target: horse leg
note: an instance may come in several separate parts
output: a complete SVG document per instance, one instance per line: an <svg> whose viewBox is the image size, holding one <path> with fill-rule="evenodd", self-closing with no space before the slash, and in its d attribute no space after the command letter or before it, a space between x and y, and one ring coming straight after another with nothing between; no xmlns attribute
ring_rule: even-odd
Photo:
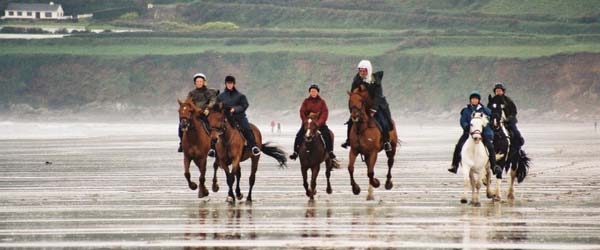
<svg viewBox="0 0 600 250"><path fill-rule="evenodd" d="M509 186L507 198L510 200L514 200L515 196L514 195L514 184L517 176L516 169L512 170L511 171L511 177L510 186Z"/></svg>
<svg viewBox="0 0 600 250"><path fill-rule="evenodd" d="M316 187L317 183L316 182L320 169L320 164L317 164L312 168L311 173L312 174L311 181L311 200L314 199L314 194L315 196L317 192Z"/></svg>
<svg viewBox="0 0 600 250"><path fill-rule="evenodd" d="M200 174L199 181L199 185L198 198L202 198L209 195L209 191L206 188L205 184L206 164L207 159L205 158L200 158L202 159L194 160L194 162L197 166L199 168Z"/></svg>
<svg viewBox="0 0 600 250"><path fill-rule="evenodd" d="M226 175L227 180L227 184L229 188L228 195L226 201L232 204L235 202L235 197L233 191L233 186L235 178L234 175L233 171L231 172L230 173L229 167L225 161L223 161L225 160L221 161L221 165Z"/></svg>
<svg viewBox="0 0 600 250"><path fill-rule="evenodd" d="M301 169L303 180L303 188L304 186L306 196L309 197L311 196L311 193L309 189L309 185L307 181L308 167L304 166L302 166Z"/></svg>
<svg viewBox="0 0 600 250"><path fill-rule="evenodd" d="M493 200L496 202L501 201L501 191L502 179L500 178L496 178L496 183L495 190L493 194Z"/></svg>
<svg viewBox="0 0 600 250"><path fill-rule="evenodd" d="M391 179L392 179L391 170L393 166L394 162L394 159L396 147L394 144L392 151L386 153L388 160L388 169L387 178L385 186L386 191L387 190L389 190L393 188L393 183Z"/></svg>
<svg viewBox="0 0 600 250"><path fill-rule="evenodd" d="M219 191L219 187L217 177L218 166L219 166L216 160L215 160L213 164L214 173L213 177L213 181L212 188L213 192L217 192Z"/></svg>
<svg viewBox="0 0 600 250"><path fill-rule="evenodd" d="M360 189L359 185L355 182L353 174L354 172L354 166L356 158L358 154L353 148L351 148L349 156L348 170L349 172L351 182L352 190L355 195L357 195L360 193Z"/></svg>
<svg viewBox="0 0 600 250"><path fill-rule="evenodd" d="M478 207L482 206L479 200L479 190L481 186L480 178L477 178L475 173L471 171L470 176L471 185L472 193L472 202L473 206Z"/></svg>
<svg viewBox="0 0 600 250"><path fill-rule="evenodd" d="M192 181L191 180L191 175L189 171L191 160L191 159L184 154L184 160L183 158L184 164L184 175L188 184L189 188L192 190L196 190L197 186L197 184Z"/></svg>
<svg viewBox="0 0 600 250"><path fill-rule="evenodd" d="M368 175L370 186L371 184L374 188L378 188L380 185L380 183L378 179L374 177L374 168L377 157L377 153L376 153L368 155L366 158L367 167L368 171L367 175Z"/></svg>
<svg viewBox="0 0 600 250"><path fill-rule="evenodd" d="M464 184L464 188L462 196L460 202L464 204L468 202L467 198L467 194L470 183L469 177L470 167L468 166L463 165L463 171L464 175L463 176Z"/></svg>
<svg viewBox="0 0 600 250"><path fill-rule="evenodd" d="M333 165L331 158L326 161L326 172L327 184L327 188L326 190L327 194L331 194L332 192L332 190L330 180L331 172Z"/></svg>
<svg viewBox="0 0 600 250"><path fill-rule="evenodd" d="M252 190L255 183L255 178L258 166L258 164L260 156L256 156L251 158L251 172L249 178L249 190L248 195L246 201L247 203L251 203L252 201Z"/></svg>
<svg viewBox="0 0 600 250"><path fill-rule="evenodd" d="M242 195L240 187L241 173L241 169L240 164L238 161L237 167L234 167L235 171L236 183L236 190L235 188L236 197L239 201L240 200L243 198L243 193Z"/></svg>

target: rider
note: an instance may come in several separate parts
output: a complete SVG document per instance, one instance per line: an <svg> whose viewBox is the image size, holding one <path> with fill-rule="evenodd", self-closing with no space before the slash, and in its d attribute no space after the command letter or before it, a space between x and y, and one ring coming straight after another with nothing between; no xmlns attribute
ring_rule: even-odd
<svg viewBox="0 0 600 250"><path fill-rule="evenodd" d="M392 148L389 137L389 131L393 129L393 125L390 112L389 105L384 95L383 96L382 84L381 84L384 73L383 71L373 73L371 62L368 60L361 60L358 65L358 72L355 76L352 83L351 92L362 84L364 84L368 91L369 95L373 101L373 106L371 110L371 116L374 116L375 118L381 126L384 145L384 149L391 152ZM347 123L348 127L346 141L341 146L346 149L349 145L348 137L352 126L352 122L350 119Z"/></svg>
<svg viewBox="0 0 600 250"><path fill-rule="evenodd" d="M455 147L451 166L448 170L449 172L456 173L461 159L461 150L464 144L470 135L470 125L472 113L476 112L480 112L491 118L491 111L480 103L481 97L480 93L477 91L473 91L469 97L471 103L461 110L460 124L463 129L463 133ZM492 141L493 141L493 131L488 123L483 130L483 142L488 151L490 166L494 174L495 174L502 170L496 165L495 152Z"/></svg>
<svg viewBox="0 0 600 250"><path fill-rule="evenodd" d="M217 96L217 103L222 103L226 113L229 113L228 117L231 117L238 124L243 135L246 138L248 146L249 145L254 156L260 155L260 150L256 143L254 135L247 118L245 112L249 105L249 104L245 95L241 93L235 88L236 80L233 76L226 76L225 81L225 88L223 92ZM211 158L215 156L215 143L211 141L211 148L208 154Z"/></svg>
<svg viewBox="0 0 600 250"><path fill-rule="evenodd" d="M502 108L505 114L506 118L505 125L513 139L511 139L511 144L518 148L524 144L524 140L521 134L516 125L517 121L517 108L513 101L509 97L505 95L506 89L502 82L495 83L494 90L495 96L498 96L502 98L504 104ZM491 103L488 103L488 108L490 108Z"/></svg>
<svg viewBox="0 0 600 250"><path fill-rule="evenodd" d="M187 98L191 98L194 103L196 107L203 111L203 115L200 116L200 118L204 123L208 125L208 121L206 117L208 115L209 111L215 103L218 92L218 90L213 89L209 89L206 85L206 76L202 73L198 73L193 76L193 81L196 87L195 89L189 92ZM182 129L180 123L178 133L180 141L179 144L178 152L182 152L182 148L181 141L183 134Z"/></svg>
<svg viewBox="0 0 600 250"><path fill-rule="evenodd" d="M336 157L333 151L333 138L331 138L330 131L327 126L326 122L328 118L328 108L325 101L319 95L320 88L315 82L309 86L309 97L304 100L301 106L300 111L300 116L303 123L307 120L307 116L311 113L319 113L319 119L315 121L323 138L325 142L325 147L330 159L335 159ZM290 159L295 160L298 156L298 151L301 144L303 140L303 136L306 128L305 129L302 124L296 136L294 144L294 153L290 155Z"/></svg>

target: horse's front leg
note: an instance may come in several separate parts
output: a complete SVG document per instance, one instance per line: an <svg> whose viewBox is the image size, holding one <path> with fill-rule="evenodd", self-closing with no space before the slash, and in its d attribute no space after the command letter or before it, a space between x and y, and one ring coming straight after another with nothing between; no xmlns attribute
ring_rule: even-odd
<svg viewBox="0 0 600 250"><path fill-rule="evenodd" d="M358 195L359 194L361 190L358 184L355 182L353 174L354 172L354 166L356 158L358 154L355 149L351 148L349 155L348 172L349 170L350 179L353 193L356 195Z"/></svg>
<svg viewBox="0 0 600 250"><path fill-rule="evenodd" d="M233 191L233 186L235 178L234 175L233 171L230 172L229 166L228 166L226 161L224 159L220 159L220 164L224 171L226 175L228 188L229 188L228 192L228 196L226 200L226 201L230 203L234 203L235 201L235 197Z"/></svg>
<svg viewBox="0 0 600 250"><path fill-rule="evenodd" d="M389 190L393 188L393 183L391 179L392 179L391 171L394 163L394 158L396 150L396 145L393 145L393 150L389 152L386 152L386 153L388 160L388 167L387 178L385 186L386 190Z"/></svg>
<svg viewBox="0 0 600 250"><path fill-rule="evenodd" d="M209 195L209 191L206 188L205 183L206 165L207 159L205 158L200 158L202 159L194 160L194 163L198 166L200 173L199 181L199 185L198 198L202 198Z"/></svg>
<svg viewBox="0 0 600 250"><path fill-rule="evenodd" d="M470 178L470 182L472 191L472 202L473 206L478 207L482 206L479 200L479 192L481 185L481 176L475 176L477 175L474 171L469 174Z"/></svg>
<svg viewBox="0 0 600 250"><path fill-rule="evenodd" d="M470 170L470 166L468 166L461 164L463 168L463 173L464 187L462 196L460 202L464 204L468 202L467 198L467 194L469 186L470 186L470 180L469 176Z"/></svg>
<svg viewBox="0 0 600 250"><path fill-rule="evenodd" d="M366 156L367 171L367 177L368 175L370 186L371 184L374 188L378 188L380 185L380 183L378 179L374 177L374 168L377 157L377 153L371 153Z"/></svg>
<svg viewBox="0 0 600 250"><path fill-rule="evenodd" d="M511 178L510 185L508 190L508 194L507 196L508 200L514 200L515 196L514 195L514 184L517 177L517 173L516 169L512 170L511 171Z"/></svg>
<svg viewBox="0 0 600 250"><path fill-rule="evenodd" d="M213 164L214 173L213 177L213 181L212 188L213 192L217 192L219 191L219 187L217 177L217 173L219 165L216 159Z"/></svg>
<svg viewBox="0 0 600 250"><path fill-rule="evenodd" d="M326 162L326 174L327 184L327 188L326 190L327 194L331 194L332 192L332 190L330 181L331 171L333 167L333 162L331 159L327 159Z"/></svg>
<svg viewBox="0 0 600 250"><path fill-rule="evenodd" d="M183 158L184 168L184 175L188 184L189 188L192 190L196 190L197 186L197 184L192 181L191 180L191 175L189 171L191 160L188 156L184 154L184 160Z"/></svg>
<svg viewBox="0 0 600 250"><path fill-rule="evenodd" d="M241 173L241 168L240 163L238 160L237 165L231 165L233 166L232 171L235 175L236 179L236 190L235 188L236 197L239 201L240 200L243 198L243 193L242 195L240 187Z"/></svg>
<svg viewBox="0 0 600 250"><path fill-rule="evenodd" d="M255 183L255 176L257 171L258 165L259 160L260 156L253 156L251 159L251 172L249 178L249 190L248 195L246 200L248 204L252 202L252 193L253 187Z"/></svg>
<svg viewBox="0 0 600 250"><path fill-rule="evenodd" d="M317 192L316 187L317 183L316 182L320 169L320 164L317 164L311 168L311 172L312 176L311 181L311 200L314 199L314 194L315 196Z"/></svg>

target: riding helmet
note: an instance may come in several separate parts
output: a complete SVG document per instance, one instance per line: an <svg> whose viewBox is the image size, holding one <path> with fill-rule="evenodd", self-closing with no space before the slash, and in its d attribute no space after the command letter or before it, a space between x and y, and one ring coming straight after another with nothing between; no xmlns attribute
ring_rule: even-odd
<svg viewBox="0 0 600 250"><path fill-rule="evenodd" d="M469 99L471 99L475 97L476 98L480 100L481 100L481 96L479 92L480 91L472 91L469 97Z"/></svg>
<svg viewBox="0 0 600 250"><path fill-rule="evenodd" d="M225 83L230 82L234 83L235 85L236 81L236 80L234 76L229 75L225 77L225 81L224 81Z"/></svg>
<svg viewBox="0 0 600 250"><path fill-rule="evenodd" d="M314 83L312 83L309 87L308 91L310 92L310 90L314 88L315 90L316 88L317 92L320 92L320 89L318 84Z"/></svg>
<svg viewBox="0 0 600 250"><path fill-rule="evenodd" d="M501 89L505 92L506 90L503 83L501 82L497 82L494 87L493 89L494 93L496 89Z"/></svg>
<svg viewBox="0 0 600 250"><path fill-rule="evenodd" d="M206 76L202 73L196 73L193 77L194 84L197 78L201 78L205 80L206 82Z"/></svg>

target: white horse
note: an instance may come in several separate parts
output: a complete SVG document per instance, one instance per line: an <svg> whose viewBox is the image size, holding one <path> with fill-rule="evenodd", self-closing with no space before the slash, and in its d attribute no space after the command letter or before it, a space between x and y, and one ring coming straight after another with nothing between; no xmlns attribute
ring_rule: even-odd
<svg viewBox="0 0 600 250"><path fill-rule="evenodd" d="M461 199L461 203L467 203L467 194L469 185L471 186L472 196L471 203L477 207L481 206L479 198L479 190L481 187L483 178L487 178L487 183L490 183L490 171L488 153L482 141L483 128L488 125L488 119L483 113L473 112L470 124L470 138L465 143L461 151L461 164L464 175L464 191ZM487 196L491 197L492 194L489 185L486 185Z"/></svg>

